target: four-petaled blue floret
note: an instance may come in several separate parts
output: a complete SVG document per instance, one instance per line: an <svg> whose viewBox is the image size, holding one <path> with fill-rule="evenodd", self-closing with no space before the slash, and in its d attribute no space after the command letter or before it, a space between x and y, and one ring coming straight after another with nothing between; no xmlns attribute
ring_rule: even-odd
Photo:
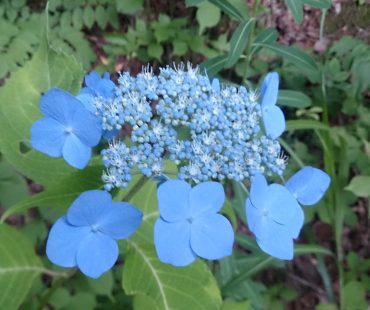
<svg viewBox="0 0 370 310"><path fill-rule="evenodd" d="M72 166L79 169L83 169L87 164L91 156L91 148L95 146L99 143L102 133L100 119L85 108L83 104L72 95L62 89L56 88L52 88L42 96L40 106L41 111L45 117L33 123L31 130L31 136L30 141L33 148L52 157L62 157Z"/></svg>
<svg viewBox="0 0 370 310"><path fill-rule="evenodd" d="M154 227L154 241L158 257L163 262L177 266L185 266L190 264L195 260L197 256L211 260L218 259L231 254L234 238L233 228L228 220L222 215L218 213L224 204L225 196L223 187L220 183L214 182L206 182L199 184L192 188L188 183L180 180L169 180L159 186L157 193L158 197L158 207L160 212L160 216L157 220Z"/></svg>
<svg viewBox="0 0 370 310"><path fill-rule="evenodd" d="M142 220L142 213L132 205L124 202L113 202L109 193L101 190L91 190L83 193L72 203L66 215L57 220L50 231L46 247L46 254L51 262L62 267L77 267L86 275L93 278L97 278L112 267L117 260L119 252L116 240L126 239L138 228Z"/></svg>
<svg viewBox="0 0 370 310"><path fill-rule="evenodd" d="M246 201L246 209L247 221L249 228L254 234L257 242L262 250L272 256L282 259L288 260L293 258L294 251L293 244L293 239L297 238L304 222L304 213L299 204L306 205L311 205L317 203L325 193L329 186L330 182L330 177L324 172L318 169L311 167L304 167L289 179L285 186L276 183L268 185L264 176L260 174L255 175L252 180L250 195Z"/></svg>

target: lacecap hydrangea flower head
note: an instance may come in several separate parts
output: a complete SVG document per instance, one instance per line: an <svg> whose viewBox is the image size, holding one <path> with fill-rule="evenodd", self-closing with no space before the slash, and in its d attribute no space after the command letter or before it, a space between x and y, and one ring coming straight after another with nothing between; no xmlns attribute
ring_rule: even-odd
<svg viewBox="0 0 370 310"><path fill-rule="evenodd" d="M198 257L206 259L219 259L232 253L234 233L228 219L219 213L225 199L225 191L221 182L226 180L251 184L251 192L245 203L248 226L254 234L261 249L272 256L282 259L291 259L293 255L293 240L297 238L303 224L304 214L300 205L310 205L316 203L323 195L331 180L323 171L310 167L305 167L291 177L285 185L267 183L266 177L283 175L287 163L278 140L285 128L285 116L277 104L279 77L276 72L268 73L262 83L260 101L255 91L248 90L243 86L226 85L199 72L199 67L182 65L161 67L156 75L151 67L146 67L135 77L126 72L120 73L117 85L111 81L107 73L102 76L94 72L85 76L85 86L76 97L58 88L50 89L41 99L40 107L44 117L34 123L31 129L31 143L34 148L52 157L63 157L71 166L81 169L86 166L91 156L92 147L97 146L102 136L110 141L100 144L103 148L101 155L105 170L102 176L105 191L96 190L82 193L71 206L66 215L59 219L52 228L47 243L47 255L54 264L66 267L77 267L88 276L98 277L115 264L118 254L116 240L127 238L135 231L141 222L142 213L126 202L113 203L109 191L115 188L127 188L134 172L155 180L167 179L164 162L169 159L178 166L177 179L168 180L158 186L159 216L154 225L154 245L160 261L177 266L188 266Z"/></svg>

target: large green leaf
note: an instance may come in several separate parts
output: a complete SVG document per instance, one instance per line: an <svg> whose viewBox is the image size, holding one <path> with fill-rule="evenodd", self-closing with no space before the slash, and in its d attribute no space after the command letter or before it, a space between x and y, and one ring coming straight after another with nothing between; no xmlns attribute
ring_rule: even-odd
<svg viewBox="0 0 370 310"><path fill-rule="evenodd" d="M13 75L0 90L0 144L2 152L9 163L16 167L16 169L28 177L43 185L48 186L56 180L67 175L74 170L65 163L63 159L59 159L51 158L39 152L28 148L31 124L41 117L41 113L39 109L39 103L41 95L53 86L57 86L73 93L77 92L80 86L83 73L81 67L72 56L59 53L53 50L44 41L31 61Z"/></svg>
<svg viewBox="0 0 370 310"><path fill-rule="evenodd" d="M251 33L251 29L253 28L255 20L252 18L247 21L242 22L237 28L234 32L230 42L230 50L229 52L227 61L225 65L227 68L231 67L237 62L244 51L246 47Z"/></svg>
<svg viewBox="0 0 370 310"><path fill-rule="evenodd" d="M139 190L130 202L140 209L144 213L143 221L140 227L133 237L128 241L130 249L124 265L122 284L127 294L140 294L145 295L154 300L158 309L195 309L209 309L211 310L220 308L222 302L219 290L216 281L211 273L203 262L199 260L187 267L177 268L160 262L157 257L153 244L153 228L154 222L158 216L156 190L157 184L149 179L144 186Z"/></svg>
<svg viewBox="0 0 370 310"><path fill-rule="evenodd" d="M102 187L101 175L103 170L103 166L97 165L99 166L90 166L82 171L76 171L65 177L59 182L48 187L46 190L27 199L22 200L5 211L0 220L3 221L12 214L22 212L32 207L41 206L52 207L59 208L61 213L63 213L76 197L84 191L95 189Z"/></svg>
<svg viewBox="0 0 370 310"><path fill-rule="evenodd" d="M3 308L9 310L18 309L21 303L22 303L31 287L33 282L37 276L43 270L41 263L28 240L20 233L6 224L0 224L0 238L1 242L0 251L0 304Z"/></svg>

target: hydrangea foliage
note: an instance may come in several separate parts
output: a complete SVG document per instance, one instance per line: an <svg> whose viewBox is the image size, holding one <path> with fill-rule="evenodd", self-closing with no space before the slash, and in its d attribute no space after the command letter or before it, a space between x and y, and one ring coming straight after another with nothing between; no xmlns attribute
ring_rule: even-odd
<svg viewBox="0 0 370 310"><path fill-rule="evenodd" d="M150 67L146 67L135 77L126 72L120 73L117 85L110 80L108 72L101 76L93 71L85 76L85 86L76 97L59 88L53 88L42 96L40 107L44 117L34 123L31 129L31 143L34 148L52 157L63 157L71 166L81 169L86 166L91 156L91 148L97 145L103 136L101 156L106 169L102 175L105 191L95 190L82 193L71 205L66 215L60 218L52 227L47 244L47 255L52 262L63 267L77 267L86 275L96 278L113 266L118 258L117 240L128 238L141 225L142 213L127 202L112 202L112 198L107 191L117 188L126 188L131 181L133 173L139 173L158 182L157 190L159 213L154 225L154 244L159 261L176 266L187 266L199 257L212 260L231 255L234 238L233 228L227 218L218 213L225 202L225 191L221 182L228 180L251 184L250 194L245 203L248 225L261 249L272 256L282 259L293 259L294 241L298 236L304 221L304 213L301 205L313 205L321 199L330 184L330 178L324 171L311 167L305 167L292 176L285 185L267 183L266 176L282 176L286 165L286 158L282 153L278 138L285 130L285 116L277 104L279 77L275 72L267 74L261 85L261 101L256 92L242 86L224 85L217 79L211 80L189 64L160 68L157 76ZM178 166L177 179L169 179L164 168L164 161L170 159Z"/></svg>

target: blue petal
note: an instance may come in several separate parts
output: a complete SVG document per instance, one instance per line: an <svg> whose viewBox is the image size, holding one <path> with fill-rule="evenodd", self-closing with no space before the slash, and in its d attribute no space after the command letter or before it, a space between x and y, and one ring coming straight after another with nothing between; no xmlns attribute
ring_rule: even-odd
<svg viewBox="0 0 370 310"><path fill-rule="evenodd" d="M264 202L265 197L266 199L266 193L268 186L266 179L262 174L255 174L257 175L253 176L250 190L250 198L252 203L255 208L263 208Z"/></svg>
<svg viewBox="0 0 370 310"><path fill-rule="evenodd" d="M262 100L262 107L272 106L276 104L278 96L279 81L279 77L278 73L274 72L267 74L263 82L261 90Z"/></svg>
<svg viewBox="0 0 370 310"><path fill-rule="evenodd" d="M110 80L110 74L107 70L105 73L104 71L103 78L104 79Z"/></svg>
<svg viewBox="0 0 370 310"><path fill-rule="evenodd" d="M271 184L267 189L265 199L264 209L266 210L267 216L278 223L283 224L289 223L292 219L292 217L296 214L297 210L301 208L297 201L291 193L283 186L279 184Z"/></svg>
<svg viewBox="0 0 370 310"><path fill-rule="evenodd" d="M89 226L96 225L100 219L109 208L112 208L112 200L111 196L108 192L100 190L90 190L82 193L74 200L69 209L67 213L68 222L76 226Z"/></svg>
<svg viewBox="0 0 370 310"><path fill-rule="evenodd" d="M262 214L261 209L256 208L252 203L250 199L247 199L245 204L246 212L247 223L250 230L251 231L256 235L257 235L257 229L260 224L262 218Z"/></svg>
<svg viewBox="0 0 370 310"><path fill-rule="evenodd" d="M300 206L296 211L292 218L290 222L285 225L285 226L288 231L290 236L295 239L298 238L300 232L303 226L304 222L304 212L302 208Z"/></svg>
<svg viewBox="0 0 370 310"><path fill-rule="evenodd" d="M88 111L92 113L96 113L96 107L94 103L95 100L93 94L89 93L81 93L76 96L76 97L84 106Z"/></svg>
<svg viewBox="0 0 370 310"><path fill-rule="evenodd" d="M86 275L93 278L97 278L110 269L114 265L117 260L119 251L116 241L110 237L101 233L97 232L89 235L89 237L81 243L76 256L77 264L81 271Z"/></svg>
<svg viewBox="0 0 370 310"><path fill-rule="evenodd" d="M321 170L313 167L308 166L301 169L289 179L285 186L296 198L302 205L312 205L317 203L323 196L328 188L330 184L330 178L328 174Z"/></svg>
<svg viewBox="0 0 370 310"><path fill-rule="evenodd" d="M192 219L202 215L207 214L214 213L218 212L222 207L224 203L225 198L225 194L223 186L217 182L204 182L197 185L191 189L189 197L190 210Z"/></svg>
<svg viewBox="0 0 370 310"><path fill-rule="evenodd" d="M111 140L117 136L119 134L120 130L116 129L111 129L113 130L104 130L103 133L103 138L107 140Z"/></svg>
<svg viewBox="0 0 370 310"><path fill-rule="evenodd" d="M71 94L61 89L55 87L52 88L41 97L40 108L42 113L46 116L54 119L66 126L72 118L77 108L82 107L82 103Z"/></svg>
<svg viewBox="0 0 370 310"><path fill-rule="evenodd" d="M81 244L89 235L92 231L87 227L78 227L70 225L67 221L65 216L63 216L53 225L49 234L46 246L46 253L49 260L53 263L62 267L73 267L77 265L76 259L76 255L79 248Z"/></svg>
<svg viewBox="0 0 370 310"><path fill-rule="evenodd" d="M191 234L190 243L193 250L197 255L206 259L219 259L226 256L231 255L234 239L233 229L229 221L223 216L219 214L209 214L194 220L191 226Z"/></svg>
<svg viewBox="0 0 370 310"><path fill-rule="evenodd" d="M127 203L123 202L117 202L106 206L106 209L100 217L97 222L97 226L100 231L110 236L115 239L123 239L127 238L134 233L141 223L142 219L142 212L141 212L133 206Z"/></svg>
<svg viewBox="0 0 370 310"><path fill-rule="evenodd" d="M154 229L154 241L157 254L160 261L176 266L185 266L191 264L195 260L196 256L192 250L190 246L190 223L186 221L179 222L173 223L169 223L160 218L158 218L155 224Z"/></svg>
<svg viewBox="0 0 370 310"><path fill-rule="evenodd" d="M78 169L83 169L87 164L91 156L91 148L82 143L81 142L74 134L69 134L67 138L63 147L62 153L65 160L72 166Z"/></svg>
<svg viewBox="0 0 370 310"><path fill-rule="evenodd" d="M268 136L274 139L278 138L284 131L285 129L285 118L283 113L279 107L275 106L265 106L267 107L262 107L262 116L265 129L267 136Z"/></svg>
<svg viewBox="0 0 370 310"><path fill-rule="evenodd" d="M31 138L30 140L32 147L52 157L60 157L62 154L62 149L66 138L65 129L59 122L50 118L43 118L32 124L31 130Z"/></svg>
<svg viewBox="0 0 370 310"><path fill-rule="evenodd" d="M220 84L219 80L215 78L214 80L213 78L212 84L213 85L211 85L214 92L219 93L220 91Z"/></svg>
<svg viewBox="0 0 370 310"><path fill-rule="evenodd" d="M110 98L114 97L114 92L116 87L114 83L111 81L106 79L102 79L97 85L95 89L94 89L97 95L101 96L104 98Z"/></svg>
<svg viewBox="0 0 370 310"><path fill-rule="evenodd" d="M192 187L187 183L180 180L170 180L160 185L157 191L158 201L158 207L162 218L169 222L174 222L183 220L187 218L189 214L189 193Z"/></svg>
<svg viewBox="0 0 370 310"><path fill-rule="evenodd" d="M96 146L99 142L101 138L102 132L102 128L100 119L96 116L90 112L81 105L81 106L76 112L70 122L70 125L74 133L82 143L86 145L91 147Z"/></svg>
<svg viewBox="0 0 370 310"><path fill-rule="evenodd" d="M257 243L262 250L266 253L274 257L285 260L289 260L293 258L294 252L294 247L293 240L288 231L284 230L284 226L276 224L276 226L267 226L265 231L264 238L257 238Z"/></svg>
<svg viewBox="0 0 370 310"><path fill-rule="evenodd" d="M94 89L97 85L101 79L100 75L97 72L93 71L91 72L90 72L86 75L85 76L85 82L86 86L90 88L90 89Z"/></svg>

